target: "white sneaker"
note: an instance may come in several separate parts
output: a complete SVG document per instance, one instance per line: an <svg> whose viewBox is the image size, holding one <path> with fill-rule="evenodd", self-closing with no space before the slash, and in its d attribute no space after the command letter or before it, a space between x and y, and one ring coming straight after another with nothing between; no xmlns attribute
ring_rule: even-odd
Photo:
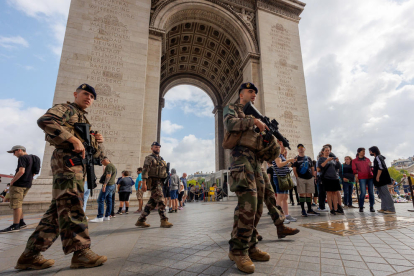
<svg viewBox="0 0 414 276"><path fill-rule="evenodd" d="M289 224L290 222L291 221L285 218L284 223L285 224Z"/></svg>
<svg viewBox="0 0 414 276"><path fill-rule="evenodd" d="M105 217L104 216L103 221L110 221L110 217Z"/></svg>
<svg viewBox="0 0 414 276"><path fill-rule="evenodd" d="M292 221L290 222L295 222L298 220L290 215L288 215L284 218L287 220Z"/></svg>
<svg viewBox="0 0 414 276"><path fill-rule="evenodd" d="M88 222L95 223L103 222L103 220L105 219L101 218L96 218L91 220Z"/></svg>
<svg viewBox="0 0 414 276"><path fill-rule="evenodd" d="M329 210L325 209L323 209L317 208L317 211L320 212L329 212Z"/></svg>

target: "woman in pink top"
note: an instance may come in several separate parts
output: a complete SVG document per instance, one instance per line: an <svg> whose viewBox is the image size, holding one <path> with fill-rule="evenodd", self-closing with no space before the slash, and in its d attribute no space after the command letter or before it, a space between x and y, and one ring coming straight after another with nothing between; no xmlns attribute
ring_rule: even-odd
<svg viewBox="0 0 414 276"><path fill-rule="evenodd" d="M372 165L371 160L365 157L365 148L358 148L356 158L352 162L352 168L355 175L355 180L360 186L361 191L359 201L359 212L363 212L364 203L366 192L366 187L368 187L369 200L370 206L370 212L375 212L373 206L375 202L374 192L373 188L374 186L373 179L373 175L371 165Z"/></svg>

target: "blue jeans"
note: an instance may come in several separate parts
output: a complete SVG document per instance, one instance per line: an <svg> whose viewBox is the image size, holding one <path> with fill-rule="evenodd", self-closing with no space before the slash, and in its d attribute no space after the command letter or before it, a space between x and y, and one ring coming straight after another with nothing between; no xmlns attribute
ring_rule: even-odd
<svg viewBox="0 0 414 276"><path fill-rule="evenodd" d="M343 180L342 185L343 183L344 200L344 204L345 206L349 206L352 205L352 192L353 194L354 183L350 182L344 182Z"/></svg>
<svg viewBox="0 0 414 276"><path fill-rule="evenodd" d="M366 188L368 185L368 190L369 198L370 208L372 208L375 202L374 192L373 187L374 187L373 183L373 179L372 178L370 179L359 179L360 186L361 192L359 200L359 206L361 209L364 205L364 201L366 193Z"/></svg>
<svg viewBox="0 0 414 276"><path fill-rule="evenodd" d="M90 189L89 191L87 181L85 181L84 188L84 196L83 200L84 198L83 205L83 211L86 212L86 207L88 199L90 194Z"/></svg>
<svg viewBox="0 0 414 276"><path fill-rule="evenodd" d="M105 192L102 191L102 188L101 190L98 197L98 218L102 218L104 214L104 204L106 201L106 208L105 217L109 217L111 214L113 201L112 203L112 196L115 190L115 184L113 185L106 186Z"/></svg>

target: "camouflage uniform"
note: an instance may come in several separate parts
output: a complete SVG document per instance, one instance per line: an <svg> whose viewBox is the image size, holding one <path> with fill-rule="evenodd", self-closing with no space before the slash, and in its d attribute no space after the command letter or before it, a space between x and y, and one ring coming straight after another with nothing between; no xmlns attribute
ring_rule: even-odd
<svg viewBox="0 0 414 276"><path fill-rule="evenodd" d="M88 231L88 223L83 208L83 201L85 170L82 165L67 167L64 161L68 159L82 158L81 156L70 149L70 143L66 141L74 135L73 126L76 123L89 123L85 116L87 112L81 109L74 103L58 104L47 111L43 116L38 119L38 125L46 134L46 140L56 147L51 158L51 164L53 179L52 201L50 207L43 216L37 227L29 239L26 246L27 249L35 252L46 251L60 235L64 253L69 254L76 251L90 247L91 242ZM91 136L95 146L97 144L93 136ZM98 154L102 155L101 150Z"/></svg>
<svg viewBox="0 0 414 276"><path fill-rule="evenodd" d="M276 200L275 191L274 191L270 181L266 172L263 168L262 172L265 184L264 195L264 203L265 203L268 210L273 221L275 226L277 226L283 224L285 217L281 207L277 205L276 204Z"/></svg>
<svg viewBox="0 0 414 276"><path fill-rule="evenodd" d="M233 229L229 243L230 245L230 250L235 256L248 255L248 250L254 247L258 243L255 229L259 221L263 211L263 203L265 188L265 184L261 167L261 162L252 150L243 146L237 146L231 150L231 165L230 172L231 190L235 192L238 198L238 203L235 209ZM254 118L251 117L247 118L243 112L243 105L239 104L229 104L224 110L224 123L225 127L228 132L242 132L253 131L254 123Z"/></svg>
<svg viewBox="0 0 414 276"><path fill-rule="evenodd" d="M144 163L142 174L142 180L147 179L146 184L148 188L151 192L150 198L145 207L143 212L139 218L138 221L142 222L146 222L146 218L150 213L150 211L154 209L158 204L158 212L161 220L169 220L165 215L165 206L163 194L163 179L158 178L150 177L148 175L150 168L160 162L166 162L158 155L153 153L146 157Z"/></svg>

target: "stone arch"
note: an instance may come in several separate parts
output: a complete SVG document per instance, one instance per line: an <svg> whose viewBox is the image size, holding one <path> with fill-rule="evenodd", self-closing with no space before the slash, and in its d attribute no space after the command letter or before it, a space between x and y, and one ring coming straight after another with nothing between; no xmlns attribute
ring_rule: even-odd
<svg viewBox="0 0 414 276"><path fill-rule="evenodd" d="M250 53L258 54L259 50L255 33L255 25L253 13L254 9L246 11L246 8L241 10L237 10L233 7L218 0L202 0L195 2L191 0L184 0L180 1L172 0L167 0L162 2L159 0L155 5L155 9L152 15L150 23L150 28L167 32L176 24L182 22L205 22L214 25L223 31L227 31L241 46L244 58Z"/></svg>
<svg viewBox="0 0 414 276"><path fill-rule="evenodd" d="M203 78L199 76L195 75L187 74L180 74L172 77L163 82L162 86L160 88L160 98L164 98L165 94L171 89L176 86L183 85L192 85L199 88L207 93L207 94L211 99L214 105L214 106L218 106L222 105L222 102L218 92L213 85Z"/></svg>

